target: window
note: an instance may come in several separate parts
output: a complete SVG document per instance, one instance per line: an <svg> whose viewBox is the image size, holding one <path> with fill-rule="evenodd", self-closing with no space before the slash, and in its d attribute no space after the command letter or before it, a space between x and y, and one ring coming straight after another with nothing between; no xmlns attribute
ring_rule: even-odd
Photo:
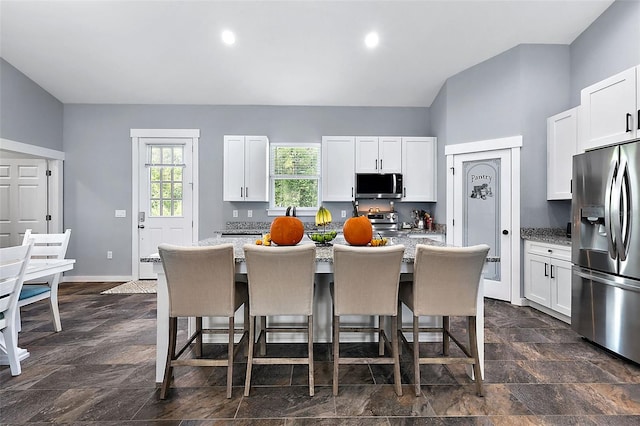
<svg viewBox="0 0 640 426"><path fill-rule="evenodd" d="M150 216L155 217L171 217L182 216L183 190L183 171L184 165L183 154L184 146L156 145L149 145L149 163L147 164L149 168L150 200Z"/></svg>
<svg viewBox="0 0 640 426"><path fill-rule="evenodd" d="M299 209L309 208L315 211L320 203L320 144L288 144L272 143L270 147L270 177L272 198L271 199L271 209L281 209L290 206L295 206Z"/></svg>

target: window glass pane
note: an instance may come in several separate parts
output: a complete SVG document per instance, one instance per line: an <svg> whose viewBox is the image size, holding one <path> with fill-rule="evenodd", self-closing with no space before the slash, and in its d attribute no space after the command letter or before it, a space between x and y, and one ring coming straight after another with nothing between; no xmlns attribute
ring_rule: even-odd
<svg viewBox="0 0 640 426"><path fill-rule="evenodd" d="M162 168L162 181L171 181L172 179L172 175L171 173L173 168L167 167L169 168Z"/></svg>
<svg viewBox="0 0 640 426"><path fill-rule="evenodd" d="M180 164L184 163L183 156L183 147L174 147L173 150L173 164Z"/></svg>
<svg viewBox="0 0 640 426"><path fill-rule="evenodd" d="M165 164L173 164L173 160L172 155L173 150L172 147L163 147L162 150L162 163Z"/></svg>
<svg viewBox="0 0 640 426"><path fill-rule="evenodd" d="M151 200L151 209L150 209L152 217L153 216L160 216L160 201L158 200Z"/></svg>
<svg viewBox="0 0 640 426"><path fill-rule="evenodd" d="M182 200L182 184L180 183L174 183L173 188L172 199L177 200Z"/></svg>
<svg viewBox="0 0 640 426"><path fill-rule="evenodd" d="M158 183L151 183L151 191L150 196L153 200L154 199L160 198L160 184Z"/></svg>
<svg viewBox="0 0 640 426"><path fill-rule="evenodd" d="M151 167L150 173L150 177L152 182L156 182L160 181L161 173L161 168L157 167Z"/></svg>
<svg viewBox="0 0 640 426"><path fill-rule="evenodd" d="M272 150L272 174L277 175L317 175L319 171L319 148L306 146L297 147L289 146L275 146Z"/></svg>
<svg viewBox="0 0 640 426"><path fill-rule="evenodd" d="M172 202L169 200L163 200L162 203L162 216L170 216L172 215L171 208Z"/></svg>
<svg viewBox="0 0 640 426"><path fill-rule="evenodd" d="M277 179L274 183L274 207L285 207L289 206L308 207L314 207L318 206L318 179Z"/></svg>
<svg viewBox="0 0 640 426"><path fill-rule="evenodd" d="M157 146L152 146L151 149L151 156L150 163L153 164L157 164L161 163L161 148Z"/></svg>
<svg viewBox="0 0 640 426"><path fill-rule="evenodd" d="M183 179L183 169L180 167L175 167L173 170L174 174L173 179L175 182L181 182Z"/></svg>
<svg viewBox="0 0 640 426"><path fill-rule="evenodd" d="M182 216L182 201L173 201L173 215L176 216Z"/></svg>
<svg viewBox="0 0 640 426"><path fill-rule="evenodd" d="M163 183L162 186L162 198L165 199L170 199L171 197L171 183Z"/></svg>

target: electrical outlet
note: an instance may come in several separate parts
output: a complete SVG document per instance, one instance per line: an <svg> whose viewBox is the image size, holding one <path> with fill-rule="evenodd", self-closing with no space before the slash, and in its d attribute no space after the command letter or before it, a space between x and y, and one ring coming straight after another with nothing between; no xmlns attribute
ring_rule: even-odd
<svg viewBox="0 0 640 426"><path fill-rule="evenodd" d="M112 251L107 251L107 259L111 259L113 258L113 254Z"/></svg>
<svg viewBox="0 0 640 426"><path fill-rule="evenodd" d="M252 210L247 210L247 217L250 218L252 217L252 212L253 214Z"/></svg>
<svg viewBox="0 0 640 426"><path fill-rule="evenodd" d="M236 218L238 217L238 210L233 210L233 217Z"/></svg>
<svg viewBox="0 0 640 426"><path fill-rule="evenodd" d="M346 216L346 210L341 210L341 218L345 218Z"/></svg>
<svg viewBox="0 0 640 426"><path fill-rule="evenodd" d="M125 218L126 216L126 210L115 210L115 217L120 218Z"/></svg>

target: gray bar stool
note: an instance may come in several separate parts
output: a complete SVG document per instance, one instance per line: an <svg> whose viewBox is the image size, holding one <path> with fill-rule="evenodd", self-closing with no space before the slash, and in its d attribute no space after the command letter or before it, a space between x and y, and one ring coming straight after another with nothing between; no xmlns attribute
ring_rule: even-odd
<svg viewBox="0 0 640 426"><path fill-rule="evenodd" d="M331 287L333 302L333 356L334 360L333 377L333 394L338 395L339 364L393 364L395 391L398 396L402 395L397 334L397 324L398 290L401 264L405 246L365 247L334 245L334 281ZM341 332L369 332L377 333L379 337L379 357L340 357L339 345ZM340 327L340 319L341 315L366 315L379 317L378 327ZM384 330L384 316L391 316L391 339ZM383 357L386 347L392 356Z"/></svg>
<svg viewBox="0 0 640 426"><path fill-rule="evenodd" d="M169 299L169 344L164 378L159 399L165 399L169 390L173 366L195 366L202 367L227 366L227 399L232 397L232 388L233 359L239 347L247 338L248 295L246 283L235 282L235 266L233 244L228 244L206 247L186 247L162 244L158 248L166 276ZM228 351L226 359L209 359L195 358L179 359L192 342L196 340L195 357L202 357L202 334L228 333ZM196 331L176 354L177 328L178 317L196 317ZM202 317L227 317L229 326L225 329L202 329ZM243 303L245 316L244 329L235 330L234 321L235 313ZM238 345L234 345L234 337L236 333L242 333L242 337Z"/></svg>
<svg viewBox="0 0 640 426"><path fill-rule="evenodd" d="M249 296L249 347L244 395L249 397L253 365L294 364L307 364L309 371L309 395L314 396L313 326L313 302L316 254L314 243L295 246L263 246L247 244L244 248L248 276ZM308 344L308 356L304 358L296 357L254 357L255 327L256 317L263 318L263 327L258 338L262 355L266 354L266 334L274 332L303 332L307 334ZM267 327L266 316L294 316L303 315L307 317L306 327Z"/></svg>
<svg viewBox="0 0 640 426"><path fill-rule="evenodd" d="M477 395L482 396L482 380L478 352L476 328L477 300L480 279L487 254L490 248L485 244L469 247L441 247L418 244L416 250L413 278L413 282L401 282L399 293L399 311L403 302L413 313L413 327L407 331L413 331L413 342L412 349L413 355L415 395L419 395L421 390L420 379L420 364L452 364L457 363L472 364L475 379ZM420 357L419 346L419 337L421 333L436 332L442 333L443 345L443 357ZM449 316L467 316L469 342L468 347L451 335L449 328ZM442 316L443 327L419 327L419 316ZM464 353L466 357L449 357L449 342L450 338ZM403 340L407 343L401 326L399 332Z"/></svg>

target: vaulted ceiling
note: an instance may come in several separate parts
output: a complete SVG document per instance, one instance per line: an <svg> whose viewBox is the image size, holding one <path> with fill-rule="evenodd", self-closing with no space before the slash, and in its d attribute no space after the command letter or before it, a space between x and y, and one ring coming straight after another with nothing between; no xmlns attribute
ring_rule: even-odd
<svg viewBox="0 0 640 426"><path fill-rule="evenodd" d="M192 1L188 0L124 1L113 0L57 1L1 0L0 53L3 58L64 103L371 106L429 106L448 77L520 44L569 44L597 18L613 1L609 0L587 0L419 1ZM364 37L373 30L379 34L379 45L372 50L364 46ZM221 32L226 29L235 32L236 43L228 46L221 41Z"/></svg>

